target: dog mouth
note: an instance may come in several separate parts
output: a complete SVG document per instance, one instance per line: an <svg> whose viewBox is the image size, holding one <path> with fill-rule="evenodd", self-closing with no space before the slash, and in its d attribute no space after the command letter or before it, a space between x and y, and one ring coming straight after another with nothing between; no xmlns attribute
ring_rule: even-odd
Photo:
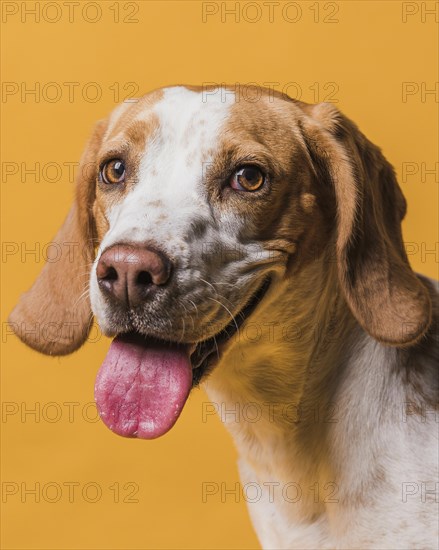
<svg viewBox="0 0 439 550"><path fill-rule="evenodd" d="M193 386L197 386L219 359L220 352L225 345L238 331L241 326L251 315L267 293L271 281L270 278L266 278L246 304L228 325L215 335L206 340L197 343L195 349L191 355L191 360L194 371L193 374Z"/></svg>
<svg viewBox="0 0 439 550"><path fill-rule="evenodd" d="M271 281L267 277L231 322L212 337L202 341L190 344L183 344L149 337L133 332L118 335L113 341L96 378L95 391L95 398L101 419L111 430L119 435L147 439L157 438L169 431L178 419L192 388L197 385L212 369L219 359L223 349L229 340L236 334L240 327L252 314L266 294Z"/></svg>

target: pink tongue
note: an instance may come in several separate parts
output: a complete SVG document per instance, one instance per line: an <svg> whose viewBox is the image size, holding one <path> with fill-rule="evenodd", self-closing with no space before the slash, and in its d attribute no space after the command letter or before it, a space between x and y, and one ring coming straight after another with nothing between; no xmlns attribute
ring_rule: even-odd
<svg viewBox="0 0 439 550"><path fill-rule="evenodd" d="M161 436L173 426L179 416L189 394L192 383L192 370L188 350L181 346L154 343L132 336L122 336L114 339L97 375L95 387L95 397L101 419L113 431L121 436L151 439Z"/></svg>

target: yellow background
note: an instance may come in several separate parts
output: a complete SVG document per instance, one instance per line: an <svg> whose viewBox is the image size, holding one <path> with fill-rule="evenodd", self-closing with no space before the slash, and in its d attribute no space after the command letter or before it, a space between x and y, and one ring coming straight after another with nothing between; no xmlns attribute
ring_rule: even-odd
<svg viewBox="0 0 439 550"><path fill-rule="evenodd" d="M408 202L408 215L404 223L404 240L410 243L410 261L417 271L437 277L437 257L422 253L433 248L437 238L437 176L429 175L422 181L421 162L430 170L437 161L437 99L430 94L422 98L421 87L432 89L437 78L437 33L433 16L422 12L422 6L432 9L433 2L408 3L419 11L402 22L403 2L338 1L338 24L321 21L333 11L326 1L319 3L320 19L317 23L315 2L300 2L301 16L295 24L284 20L279 7L271 23L265 7L260 21L249 23L256 11L240 2L241 21L235 22L233 14L221 21L221 3L217 4L219 12L203 22L201 1L138 1L137 23L114 23L114 2L101 2L102 19L92 24L81 16L83 1L71 23L65 7L60 22L35 21L31 15L22 23L21 3L8 2L21 11L2 23L2 80L31 88L34 83L56 82L64 90L60 101L51 103L41 94L39 102L29 95L22 101L19 93L2 98L2 161L18 165L18 174L2 178L2 243L17 243L19 253L2 256L2 398L8 408L17 405L19 413L2 416L2 483L35 484L79 482L75 500L70 504L65 486L60 502L34 502L34 497L17 493L2 504L2 548L23 549L258 548L241 496L237 504L231 495L222 503L219 494L202 503L202 483L213 482L233 488L238 480L233 443L217 418L210 417L203 423L202 408L207 399L202 391L195 391L175 428L163 438L152 442L122 439L112 434L102 423L85 422L81 413L93 397L94 377L109 345L105 338L66 358L49 358L32 351L8 334L4 322L20 293L28 288L43 265L43 258L19 257L25 249L50 242L69 208L73 188L65 168L61 180L53 183L28 176L25 182L20 165L76 162L95 120L106 115L115 106L113 83L136 82L141 93L166 84L216 82L278 82L277 89L294 81L301 88L303 101L315 102L315 89L333 81L338 87L338 106L356 122L371 140L380 145L395 167ZM115 503L109 484L133 482L139 486L138 503ZM79 491L88 482L98 483L104 493L97 503L85 502ZM87 82L98 82L103 97L95 103L83 100L82 89ZM39 423L29 414L21 421L20 414L38 402L43 412ZM403 82L414 82L420 92L402 99ZM57 411L46 404L56 402L63 412L59 422L47 421ZM80 82L70 103L65 82ZM403 162L419 172L402 180ZM65 402L79 403L71 423ZM120 1L120 18L126 17L133 8ZM55 11L45 11L46 18L55 18ZM286 16L297 17L293 7Z"/></svg>

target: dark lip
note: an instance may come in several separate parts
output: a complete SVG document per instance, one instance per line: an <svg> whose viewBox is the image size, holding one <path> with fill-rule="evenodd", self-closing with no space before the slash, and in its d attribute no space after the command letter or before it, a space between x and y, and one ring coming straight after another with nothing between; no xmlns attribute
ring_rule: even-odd
<svg viewBox="0 0 439 550"><path fill-rule="evenodd" d="M198 386L201 380L210 372L217 361L224 346L233 336L254 311L266 294L269 288L271 281L271 277L266 277L257 290L251 297L242 309L235 315L233 320L221 330L213 336L205 340L190 344L182 344L151 336L146 336L135 331L131 331L124 333L120 333L117 338L122 339L128 342L142 342L145 344L152 341L165 347L178 345L189 350L190 354L190 358L193 370L193 387Z"/></svg>
<svg viewBox="0 0 439 550"><path fill-rule="evenodd" d="M191 355L191 360L193 368L193 386L198 386L200 382L210 371L216 363L215 356L219 360L220 349L237 332L242 325L251 315L267 293L271 282L271 278L267 277L245 305L230 323L219 332L208 339L197 343L195 349Z"/></svg>

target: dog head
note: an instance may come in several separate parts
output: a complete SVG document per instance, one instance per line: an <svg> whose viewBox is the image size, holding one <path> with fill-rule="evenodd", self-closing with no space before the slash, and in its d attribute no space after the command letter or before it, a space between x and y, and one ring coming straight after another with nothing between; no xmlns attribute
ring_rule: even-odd
<svg viewBox="0 0 439 550"><path fill-rule="evenodd" d="M172 87L152 92L135 102L121 105L106 120L98 123L81 159L74 203L54 242L74 244L57 262L48 262L32 288L24 295L10 317L10 324L24 342L43 353L61 355L75 351L87 338L93 312L104 334L116 337L97 380L96 393L101 414L108 425L122 434L156 438L175 422L191 387L216 360L236 330L285 276L289 278L332 246L336 256L339 283L347 303L358 322L374 338L389 345L410 345L424 334L430 322L429 294L408 265L401 236L401 221L405 213L405 202L391 166L350 120L329 104L308 105L261 88L258 101L245 101L241 89ZM37 323L45 327L45 338L36 338L30 328ZM145 394L144 387L156 387Z"/></svg>

